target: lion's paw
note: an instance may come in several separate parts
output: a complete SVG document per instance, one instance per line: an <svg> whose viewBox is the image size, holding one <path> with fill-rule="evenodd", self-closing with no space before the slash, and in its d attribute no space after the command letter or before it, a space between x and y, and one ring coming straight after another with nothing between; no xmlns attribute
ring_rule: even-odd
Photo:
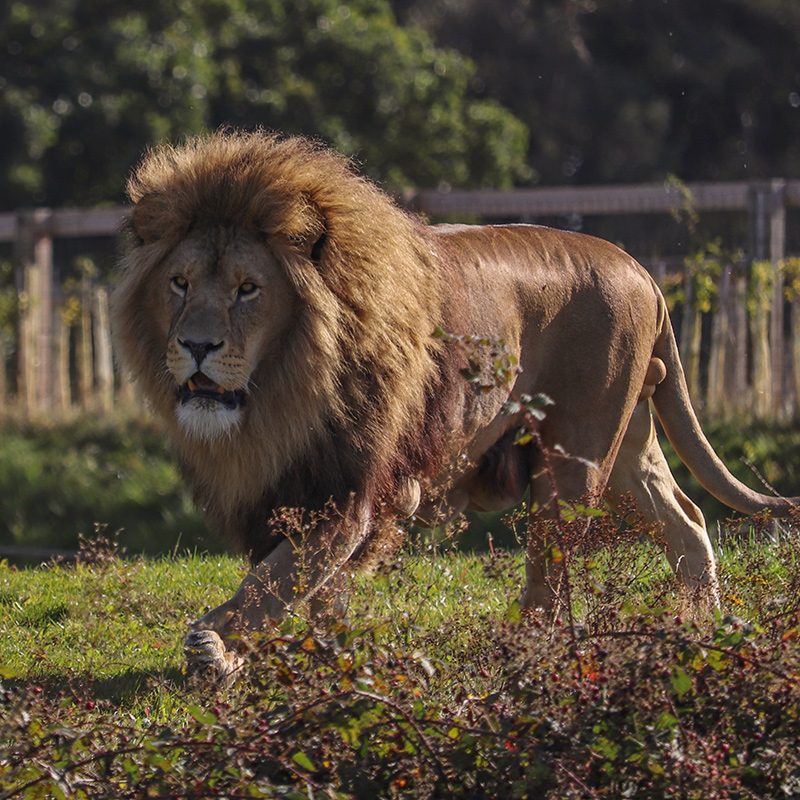
<svg viewBox="0 0 800 800"><path fill-rule="evenodd" d="M226 686L232 684L243 665L244 661L241 656L226 648L220 636L214 630L191 630L184 640L184 650L187 661L187 670L190 676L201 679L209 679L214 680Z"/></svg>

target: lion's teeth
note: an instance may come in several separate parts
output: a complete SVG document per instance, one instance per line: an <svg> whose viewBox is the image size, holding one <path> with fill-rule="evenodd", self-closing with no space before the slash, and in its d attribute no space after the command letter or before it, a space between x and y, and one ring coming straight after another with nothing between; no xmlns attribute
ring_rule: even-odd
<svg viewBox="0 0 800 800"><path fill-rule="evenodd" d="M191 378L187 380L187 386L189 390L193 392L197 390L197 386Z"/></svg>

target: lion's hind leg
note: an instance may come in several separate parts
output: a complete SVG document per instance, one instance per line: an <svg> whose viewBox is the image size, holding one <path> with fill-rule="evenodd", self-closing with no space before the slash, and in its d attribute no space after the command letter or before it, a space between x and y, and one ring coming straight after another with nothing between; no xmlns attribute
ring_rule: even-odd
<svg viewBox="0 0 800 800"><path fill-rule="evenodd" d="M644 401L637 405L611 473L608 485L608 499L612 506L624 496L632 496L640 517L664 543L669 563L691 592L714 605L718 605L718 589L714 554L702 514L697 506L684 494L675 481L657 438L648 402Z"/></svg>
<svg viewBox="0 0 800 800"><path fill-rule="evenodd" d="M564 572L564 561L557 551L560 546L568 546L572 540L580 540L589 529L590 518L580 515L564 514L568 506L579 503L594 504L600 499L623 435L621 420L626 418L624 404L620 413L615 410L622 404L609 401L598 406L595 429L600 434L589 440L583 427L571 424L577 413L564 404L548 417L549 428L544 428L538 453L530 458L530 498L526 558L526 580L521 602L523 607L561 614L569 600Z"/></svg>
<svg viewBox="0 0 800 800"><path fill-rule="evenodd" d="M573 459L565 454L555 453L549 464L536 472L531 480L525 568L526 578L521 603L523 608L540 610L561 615L568 600L564 584L563 559L559 557L554 548L565 543L562 538L567 531L566 526L577 525L583 528L588 527L588 520L566 521L561 503L572 503L591 498L597 486L596 466L578 459Z"/></svg>

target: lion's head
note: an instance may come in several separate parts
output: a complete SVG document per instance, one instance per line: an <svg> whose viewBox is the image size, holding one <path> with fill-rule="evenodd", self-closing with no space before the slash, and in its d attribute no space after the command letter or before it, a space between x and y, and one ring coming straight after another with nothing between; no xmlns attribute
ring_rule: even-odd
<svg viewBox="0 0 800 800"><path fill-rule="evenodd" d="M174 410L178 426L187 439L209 442L236 432L244 417L247 398L257 384L259 367L266 364L268 358L279 359L281 346L296 312L296 299L276 258L256 236L245 231L235 232L219 228L192 232L167 255L161 267L160 296L154 308L152 320L165 343L166 367L177 391L174 400Z"/></svg>
<svg viewBox="0 0 800 800"><path fill-rule="evenodd" d="M316 470L342 469L348 457L374 476L398 463L400 443L422 429L436 367L436 342L430 335L440 319L440 275L433 265L423 225L399 209L370 183L357 176L346 159L307 140L261 133L219 134L194 139L179 147L161 146L147 154L129 182L131 242L113 302L116 339L123 358L156 412L164 419L204 502L225 515L254 502L303 459L315 458Z"/></svg>

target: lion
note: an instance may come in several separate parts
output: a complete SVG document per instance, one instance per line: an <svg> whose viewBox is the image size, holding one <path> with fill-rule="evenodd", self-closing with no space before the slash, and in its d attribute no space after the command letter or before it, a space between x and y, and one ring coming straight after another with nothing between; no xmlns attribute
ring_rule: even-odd
<svg viewBox="0 0 800 800"><path fill-rule="evenodd" d="M189 666L226 677L238 666L241 637L274 626L294 604L322 599L345 573L392 540L395 517L412 517L428 526L467 509L495 510L517 505L529 489L530 526L522 606L552 610L559 602L557 565L548 560L547 531L563 501L633 496L643 519L662 537L669 562L688 587L716 596L715 559L701 512L676 484L656 436L651 405L679 456L709 492L736 511L787 513L797 500L761 495L737 481L715 455L692 408L664 298L648 272L622 249L591 236L532 225L427 225L357 173L349 160L311 139L261 132L220 132L148 151L130 179L129 243L113 298L113 322L119 352L167 432L182 467L210 521L245 551L253 565L234 596L193 623L186 641ZM462 376L470 356L435 331L502 343L517 369L509 382L476 387ZM528 444L517 444L520 415L507 413L507 399L540 393L553 400ZM280 509L301 509L302 548L280 523Z"/></svg>

